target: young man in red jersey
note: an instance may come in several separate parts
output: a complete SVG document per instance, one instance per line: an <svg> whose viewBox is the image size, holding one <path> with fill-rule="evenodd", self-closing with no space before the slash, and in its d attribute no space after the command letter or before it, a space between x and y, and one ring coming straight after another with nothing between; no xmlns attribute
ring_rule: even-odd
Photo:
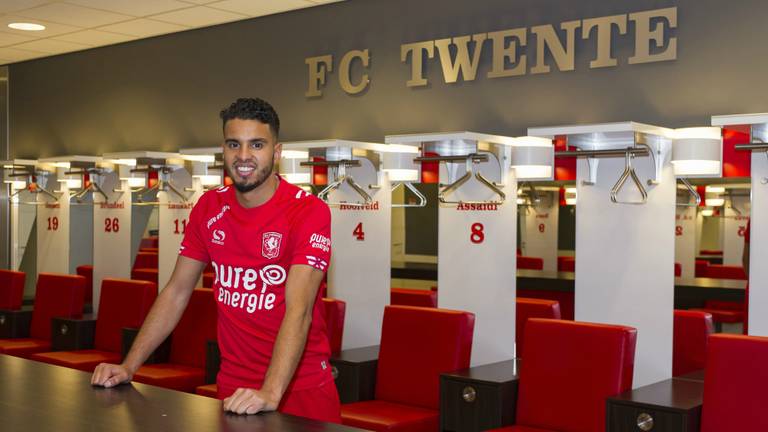
<svg viewBox="0 0 768 432"><path fill-rule="evenodd" d="M224 131L223 160L234 185L205 192L193 209L176 265L170 280L156 300L129 353L121 365L99 364L92 377L92 384L110 387L129 380L149 355L171 332L178 322L204 267L210 260L216 272L213 290L218 310L218 341L221 353L221 367L217 378L218 392L225 410L241 414L278 410L285 413L331 422L340 422L340 405L328 360L330 352L317 289L330 262L330 210L322 201L281 179L273 170L279 160L282 146L278 143L279 121L276 111L261 99L239 99L221 113Z"/></svg>

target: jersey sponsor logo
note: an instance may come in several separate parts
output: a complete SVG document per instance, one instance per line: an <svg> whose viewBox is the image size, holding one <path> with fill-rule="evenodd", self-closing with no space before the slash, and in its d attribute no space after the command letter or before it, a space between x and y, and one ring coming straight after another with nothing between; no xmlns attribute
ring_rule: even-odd
<svg viewBox="0 0 768 432"><path fill-rule="evenodd" d="M306 257L308 265L309 265L324 272L327 267L327 262L317 257L307 255Z"/></svg>
<svg viewBox="0 0 768 432"><path fill-rule="evenodd" d="M229 186L224 186L217 189L218 194L219 193L222 193L227 191L229 190Z"/></svg>
<svg viewBox="0 0 768 432"><path fill-rule="evenodd" d="M296 199L300 199L308 196L312 194L311 193L303 190L298 190L295 196Z"/></svg>
<svg viewBox="0 0 768 432"><path fill-rule="evenodd" d="M310 246L313 248L319 249L324 252L329 252L331 245L331 239L321 234L313 233L310 239Z"/></svg>
<svg viewBox="0 0 768 432"><path fill-rule="evenodd" d="M214 286L217 290L217 298L220 303L235 309L243 309L250 314L258 310L272 310L275 306L276 294L269 291L269 288L281 285L286 281L287 273L282 266L274 264L265 266L258 270L251 268L240 267L212 262L215 274ZM260 290L256 289L260 287L257 281L261 281ZM242 288L244 292L234 290Z"/></svg>
<svg viewBox="0 0 768 432"><path fill-rule="evenodd" d="M226 237L226 233L222 230L214 230L212 234L212 238L211 242L222 246L224 245L224 241Z"/></svg>
<svg viewBox="0 0 768 432"><path fill-rule="evenodd" d="M207 224L207 228L210 229L211 226L216 222L222 218L226 212L230 209L229 205L224 205L218 214L208 220Z"/></svg>
<svg viewBox="0 0 768 432"><path fill-rule="evenodd" d="M278 257L280 252L280 248L282 240L282 234L275 232L267 232L263 233L262 240L262 256L268 259L273 259Z"/></svg>

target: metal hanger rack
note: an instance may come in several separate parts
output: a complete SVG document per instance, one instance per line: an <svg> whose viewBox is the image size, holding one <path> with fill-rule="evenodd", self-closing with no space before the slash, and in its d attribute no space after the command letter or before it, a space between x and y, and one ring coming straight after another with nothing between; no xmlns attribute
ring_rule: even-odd
<svg viewBox="0 0 768 432"><path fill-rule="evenodd" d="M372 197L361 187L355 182L352 176L346 174L346 167L356 167L360 166L360 160L340 160L338 161L313 161L301 162L299 166L323 166L337 169L337 173L336 180L325 187L325 188L316 195L330 206L341 206L341 205L362 207L372 202ZM328 194L333 191L338 189L344 183L348 184L364 201L363 203L332 202L328 201ZM369 185L369 188L374 189L379 185Z"/></svg>
<svg viewBox="0 0 768 432"><path fill-rule="evenodd" d="M494 204L499 205L504 203L506 196L504 192L500 189L498 185L484 177L479 171L475 171L474 165L480 162L485 162L489 160L488 154L472 153L464 156L446 156L424 157L415 158L414 161L419 162L435 162L458 163L464 162L466 165L466 173L461 177L452 183L447 185L441 189L438 195L439 201L444 204ZM447 201L446 196L455 191L470 179L471 177L475 177L478 181L501 198L496 201Z"/></svg>
<svg viewBox="0 0 768 432"><path fill-rule="evenodd" d="M605 157L612 157L623 156L625 159L625 165L624 170L618 180L611 189L610 196L611 201L618 204L640 205L647 203L647 190L637 176L635 171L632 165L632 161L635 156L646 156L650 155L655 167L656 161L654 153L648 144L638 143L639 147L628 147L621 149L587 150L565 151L555 152L555 157L587 157L588 167L589 171L588 175L590 180L581 182L584 185L593 185L596 183L597 169L597 160L594 158ZM642 197L639 201L619 201L618 195L626 183L630 178ZM649 186L658 183L653 180L648 180Z"/></svg>

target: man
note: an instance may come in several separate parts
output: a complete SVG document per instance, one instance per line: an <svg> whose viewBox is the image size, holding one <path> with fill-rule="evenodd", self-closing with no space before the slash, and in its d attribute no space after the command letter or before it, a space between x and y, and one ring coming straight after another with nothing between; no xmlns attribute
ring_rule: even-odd
<svg viewBox="0 0 768 432"><path fill-rule="evenodd" d="M110 387L129 380L149 355L170 333L178 322L205 265L212 262L216 275L213 289L218 309L218 340L222 361L217 380L219 398L223 398L223 408L234 413L247 414L273 410L330 422L340 422L340 406L328 359L330 352L317 289L330 260L330 211L322 201L281 179L273 170L280 157L281 146L278 142L279 118L268 102L258 99L239 99L221 113L224 133L223 160L234 185L206 192L192 210L180 254L170 280L155 302L126 358L121 365L100 364L93 373L92 384Z"/></svg>

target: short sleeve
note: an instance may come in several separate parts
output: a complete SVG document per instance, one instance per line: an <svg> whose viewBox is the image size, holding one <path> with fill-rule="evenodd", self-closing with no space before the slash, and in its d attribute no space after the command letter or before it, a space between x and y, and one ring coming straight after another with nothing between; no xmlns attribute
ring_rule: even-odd
<svg viewBox="0 0 768 432"><path fill-rule="evenodd" d="M306 206L298 217L293 236L293 254L291 260L291 265L302 264L308 265L324 272L326 271L330 262L331 252L330 223L330 210L326 204L319 200L313 200L311 204Z"/></svg>
<svg viewBox="0 0 768 432"><path fill-rule="evenodd" d="M202 234L204 221L205 197L204 195L193 208L190 214L190 218L185 230L185 234L180 247L179 254L183 256L203 262L208 263L210 259Z"/></svg>

